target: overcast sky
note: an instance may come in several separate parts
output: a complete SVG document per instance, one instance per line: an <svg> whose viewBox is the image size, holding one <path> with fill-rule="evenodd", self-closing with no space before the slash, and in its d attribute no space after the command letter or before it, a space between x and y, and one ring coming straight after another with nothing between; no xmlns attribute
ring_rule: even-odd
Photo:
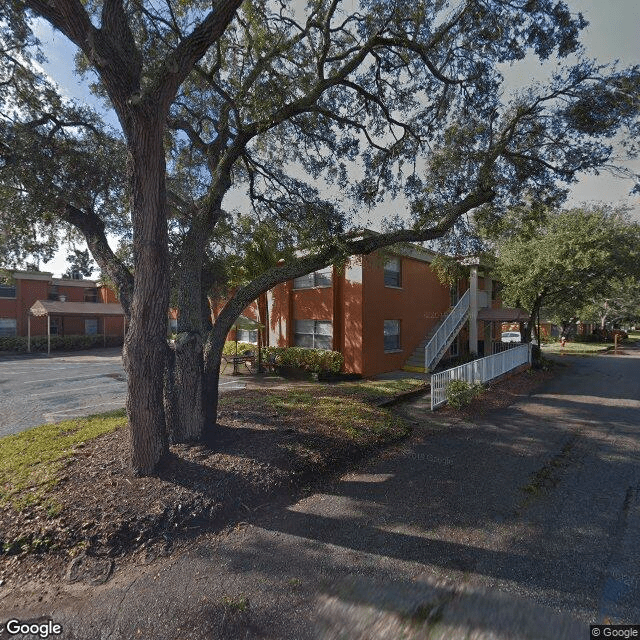
<svg viewBox="0 0 640 640"><path fill-rule="evenodd" d="M582 41L585 46L587 56L602 62L609 62L618 59L623 66L640 64L640 0L567 0L567 4L576 12L582 12L590 24L583 33ZM88 95L85 83L73 74L73 56L76 49L59 33L52 33L48 27L42 24L38 34L45 45L49 61L43 67L68 96L87 101L101 107L94 98ZM631 207L634 217L640 220L640 196L629 196L634 181L627 179L619 179L605 172L598 176L584 174L573 188L567 205L571 206L586 202L604 202ZM538 61L528 61L504 72L511 86L516 87L530 83L532 79L544 80L555 65L554 60L542 66ZM65 258L66 252L62 252L51 262L41 265L42 270L53 271L57 276L67 268ZM635 173L640 173L640 160L626 163Z"/></svg>

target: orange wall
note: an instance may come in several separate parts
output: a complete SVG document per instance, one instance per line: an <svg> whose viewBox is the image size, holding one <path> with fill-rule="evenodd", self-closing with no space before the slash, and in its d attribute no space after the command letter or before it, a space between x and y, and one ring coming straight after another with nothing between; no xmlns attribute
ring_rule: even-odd
<svg viewBox="0 0 640 640"><path fill-rule="evenodd" d="M363 326L363 375L368 376L401 368L417 346L450 306L450 294L448 286L442 285L427 263L406 257L401 256L401 288L391 288L384 285L383 261L375 255L364 258L363 271L363 316L365 320ZM400 341L401 351L397 353L384 353L384 320L400 320Z"/></svg>
<svg viewBox="0 0 640 640"><path fill-rule="evenodd" d="M28 332L28 325L27 318L29 310L37 300L48 300L51 287L57 285L58 295L65 295L68 302L84 302L84 288L95 288L92 282L84 281L76 286L62 282L58 279L34 279L16 278L16 298L12 299L0 298L0 318L17 318L17 336L26 336ZM85 334L85 317L57 316L60 335ZM106 331L107 335L122 336L122 317L109 317L98 321L98 332ZM31 317L31 333L34 336L47 334L47 317ZM98 287L98 301L103 302L118 302L115 294L107 287Z"/></svg>

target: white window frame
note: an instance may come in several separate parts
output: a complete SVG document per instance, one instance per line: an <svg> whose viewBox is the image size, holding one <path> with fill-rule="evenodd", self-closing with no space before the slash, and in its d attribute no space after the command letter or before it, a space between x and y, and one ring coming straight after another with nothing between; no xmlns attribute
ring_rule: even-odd
<svg viewBox="0 0 640 640"><path fill-rule="evenodd" d="M98 335L99 326L98 319L99 318L85 318L85 335ZM89 331L88 328L89 327L88 323L95 323L95 331Z"/></svg>
<svg viewBox="0 0 640 640"><path fill-rule="evenodd" d="M393 353L401 351L401 320L384 320L383 344L385 353ZM393 336L397 337L397 343L392 346L387 346L386 341L387 336ZM389 332L387 331L397 327L397 332Z"/></svg>
<svg viewBox="0 0 640 640"><path fill-rule="evenodd" d="M305 348L309 348L325 350L332 350L333 342L333 329L332 322L325 320L300 319L295 321L294 330L294 345ZM301 342L309 342L302 338L311 336L311 346L308 344L298 344ZM319 332L321 326L326 329L328 328L330 332Z"/></svg>
<svg viewBox="0 0 640 640"><path fill-rule="evenodd" d="M333 268L330 266L325 268L297 278L293 279L293 290L316 288L327 288L332 286L332 275Z"/></svg>
<svg viewBox="0 0 640 640"><path fill-rule="evenodd" d="M383 276L384 280L384 286L390 288L402 288L402 260L398 257L391 257L386 260L384 266L384 272ZM389 280L393 280L390 283Z"/></svg>
<svg viewBox="0 0 640 640"><path fill-rule="evenodd" d="M258 340L258 333L257 329L252 330L237 328L236 333L237 341L246 343L257 344Z"/></svg>
<svg viewBox="0 0 640 640"><path fill-rule="evenodd" d="M16 285L4 284L0 284L0 298L5 299L15 299L17 296L17 289ZM11 294L13 295L6 295Z"/></svg>
<svg viewBox="0 0 640 640"><path fill-rule="evenodd" d="M0 337L17 337L17 318L0 318Z"/></svg>

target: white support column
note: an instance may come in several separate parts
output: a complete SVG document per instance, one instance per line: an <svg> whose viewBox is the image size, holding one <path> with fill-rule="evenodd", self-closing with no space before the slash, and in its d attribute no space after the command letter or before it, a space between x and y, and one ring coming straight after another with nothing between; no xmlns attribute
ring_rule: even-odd
<svg viewBox="0 0 640 640"><path fill-rule="evenodd" d="M51 346L50 325L50 316L47 312L47 328L48 348L48 355L50 355Z"/></svg>
<svg viewBox="0 0 640 640"><path fill-rule="evenodd" d="M488 356L493 354L492 348L494 328L493 322L489 321L484 321L484 355ZM488 309L492 309L492 294L493 280L485 274L485 289L487 297Z"/></svg>
<svg viewBox="0 0 640 640"><path fill-rule="evenodd" d="M469 350L471 354L478 354L478 329L477 325L478 307L478 265L471 265L470 270L470 289L469 293L470 297L469 330Z"/></svg>
<svg viewBox="0 0 640 640"><path fill-rule="evenodd" d="M28 351L30 354L31 350L31 333L30 322L31 314L29 311L27 315L28 321Z"/></svg>

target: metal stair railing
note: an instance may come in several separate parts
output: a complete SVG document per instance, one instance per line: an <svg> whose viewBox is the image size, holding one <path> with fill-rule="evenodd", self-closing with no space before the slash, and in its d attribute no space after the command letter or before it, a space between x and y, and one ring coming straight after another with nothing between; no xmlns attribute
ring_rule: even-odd
<svg viewBox="0 0 640 640"><path fill-rule="evenodd" d="M442 322L425 347L425 371L433 367L444 353L461 328L469 313L469 307L470 293L468 289L460 299L454 308Z"/></svg>

